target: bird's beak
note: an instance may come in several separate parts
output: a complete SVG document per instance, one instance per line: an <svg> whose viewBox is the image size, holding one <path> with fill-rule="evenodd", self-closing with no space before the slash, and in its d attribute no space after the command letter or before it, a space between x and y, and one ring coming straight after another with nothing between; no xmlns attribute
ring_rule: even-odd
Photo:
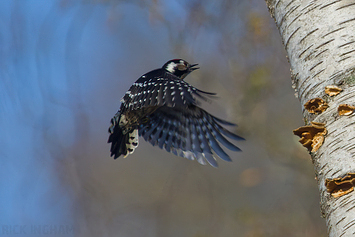
<svg viewBox="0 0 355 237"><path fill-rule="evenodd" d="M190 64L189 70L192 71L199 69L199 67L195 67L199 65L197 64L192 64L191 66Z"/></svg>

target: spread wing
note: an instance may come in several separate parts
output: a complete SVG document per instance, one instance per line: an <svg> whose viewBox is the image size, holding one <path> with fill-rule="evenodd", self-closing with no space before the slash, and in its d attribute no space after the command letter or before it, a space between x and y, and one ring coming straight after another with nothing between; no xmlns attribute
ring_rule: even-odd
<svg viewBox="0 0 355 237"><path fill-rule="evenodd" d="M221 126L224 125L235 125L226 121L217 118L200 108L193 105L186 107L175 107L174 109L164 106L158 109L148 117L148 121L140 126L139 131L139 135L154 146L158 145L160 148L179 156L187 158L191 160L195 159L202 164L206 164L205 160L214 167L218 166L216 159L216 155L222 159L230 162L231 160L227 153L222 149L222 145L233 151L240 151L240 149L226 139L226 137L236 140L245 140Z"/></svg>
<svg viewBox="0 0 355 237"><path fill-rule="evenodd" d="M165 105L169 107L182 106L186 107L191 104L197 104L196 97L206 100L205 95L215 95L215 93L205 92L198 89L190 85L186 82L171 74L165 72L161 69L158 69L144 75L135 82L126 93L122 100L122 106L121 111L128 110L137 110L145 107L158 106L163 106Z"/></svg>

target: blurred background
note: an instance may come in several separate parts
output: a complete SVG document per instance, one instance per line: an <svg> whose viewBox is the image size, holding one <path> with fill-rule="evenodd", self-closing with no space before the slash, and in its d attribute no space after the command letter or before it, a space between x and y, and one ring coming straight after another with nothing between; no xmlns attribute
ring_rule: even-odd
<svg viewBox="0 0 355 237"><path fill-rule="evenodd" d="M310 157L292 133L293 129L303 125L300 105L291 86L289 66L280 37L264 1L256 0L145 0L10 0L0 2L0 232L0 236L123 236L145 237L186 236L190 237L235 236L255 237L272 236L326 236L325 222L320 216L318 189ZM119 108L121 98L132 83L143 74L162 65L171 58L182 58L191 63L199 63L200 69L187 76L186 81L200 89L218 93L219 98L211 103L204 103L203 108L217 116L238 124L233 130L247 140L235 143L244 151L239 153L229 152L233 162L218 161L218 169L172 155L142 141L134 154L125 159L114 160L109 156L108 129L112 117Z"/></svg>

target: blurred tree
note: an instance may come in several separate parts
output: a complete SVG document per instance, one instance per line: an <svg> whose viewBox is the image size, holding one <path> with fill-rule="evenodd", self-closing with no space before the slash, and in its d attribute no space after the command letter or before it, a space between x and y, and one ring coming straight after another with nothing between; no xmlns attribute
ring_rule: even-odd
<svg viewBox="0 0 355 237"><path fill-rule="evenodd" d="M10 225L45 226L69 225L74 230L67 236L186 236L190 237L205 236L270 236L274 237L295 236L309 237L324 236L325 226L317 211L319 202L310 159L306 160L307 154L289 132L302 121L299 105L287 80L290 73L281 40L263 2L256 0L150 0L11 0L0 2L0 150L1 157L0 164L0 222ZM243 153L230 153L233 163L221 162L219 170L204 166L167 153L142 142L138 150L128 159L110 160L107 128L111 118L119 107L121 98L130 85L143 73L158 67L171 58L183 58L192 63L199 63L201 68L187 79L189 83L201 89L218 93L219 97L211 106L207 103L203 104L207 111L238 124L237 132L248 140L241 145ZM0 235L4 229L0 223Z"/></svg>
<svg viewBox="0 0 355 237"><path fill-rule="evenodd" d="M311 126L300 129L299 134L304 140L308 139L313 145L309 148L313 162L321 198L321 206L322 214L326 219L329 236L354 236L355 230L355 214L353 210L355 201L355 194L353 190L352 175L344 179L340 179L351 173L355 173L355 164L354 160L355 150L354 141L355 137L354 116L341 116L351 114L354 109L349 106L342 106L348 109L342 114L341 104L355 105L354 69L355 63L355 23L354 18L355 10L353 1L335 1L331 0L317 1L299 0L295 1L287 0L283 1L267 0L267 4L282 37L291 66L293 85L296 90L296 94L304 107L303 115L307 125L313 122L324 123L327 133L323 144L317 151L317 144L323 143L323 135L317 132L315 138L307 136L307 132L312 130ZM325 87L332 85L338 87L343 91L339 95L334 91L327 91ZM326 182L327 179L335 179L339 182ZM318 129L319 124L313 125Z"/></svg>

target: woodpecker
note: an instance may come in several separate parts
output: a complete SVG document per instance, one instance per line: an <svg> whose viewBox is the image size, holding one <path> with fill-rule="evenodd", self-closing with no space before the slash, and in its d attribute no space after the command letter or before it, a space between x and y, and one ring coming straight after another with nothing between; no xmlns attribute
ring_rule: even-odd
<svg viewBox="0 0 355 237"><path fill-rule="evenodd" d="M218 166L216 159L217 156L226 161L231 161L229 155L221 148L221 144L233 151L240 151L239 148L226 139L226 137L236 140L245 140L242 138L226 129L221 125L227 125L234 126L235 124L229 122L215 117L199 107L200 103L198 99L207 100L207 98L217 94L200 90L185 82L184 79L189 73L199 68L197 64L190 64L182 59L174 59L165 63L162 68L156 69L143 75L131 86L122 99L120 109L111 120L108 143L111 143L111 155L116 159L122 155L125 157L134 152L138 145L138 137L140 136L153 145L179 156L184 157L190 160L196 160L201 164L206 164L206 161L214 167Z"/></svg>

